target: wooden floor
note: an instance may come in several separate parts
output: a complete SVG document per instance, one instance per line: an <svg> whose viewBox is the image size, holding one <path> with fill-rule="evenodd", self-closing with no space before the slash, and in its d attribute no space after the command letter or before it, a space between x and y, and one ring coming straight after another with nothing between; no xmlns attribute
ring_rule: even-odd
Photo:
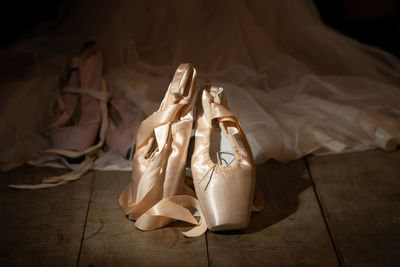
<svg viewBox="0 0 400 267"><path fill-rule="evenodd" d="M253 214L249 228L243 232L209 233L198 238L183 238L177 226L149 232L140 232L123 215L118 204L118 197L124 186L130 182L130 172L92 172L79 180L61 187L34 191L10 190L6 186L11 183L38 183L42 178L64 171L53 169L24 166L10 172L1 174L0 201L1 227L0 266L361 266L400 266L400 151L388 153L378 150L321 157L312 157L284 164L271 161L257 168L258 186L264 194L265 208L261 213Z"/></svg>

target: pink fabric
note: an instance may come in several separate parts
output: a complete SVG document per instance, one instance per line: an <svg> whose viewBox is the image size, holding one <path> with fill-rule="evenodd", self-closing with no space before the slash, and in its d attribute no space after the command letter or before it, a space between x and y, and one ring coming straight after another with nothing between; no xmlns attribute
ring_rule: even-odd
<svg viewBox="0 0 400 267"><path fill-rule="evenodd" d="M123 156L127 156L129 149L135 142L136 137L136 133L144 117L143 111L133 103L126 99L121 91L117 88L111 86L110 92L111 96L110 101L110 105L117 110L124 123L123 127L119 130L110 117L109 122L109 128L106 137L106 143L108 147L117 151Z"/></svg>
<svg viewBox="0 0 400 267"><path fill-rule="evenodd" d="M52 142L53 148L78 151L82 151L93 145L96 141L97 136L101 120L101 113L98 100L90 96L84 95L79 95L81 96L65 93L61 97L65 104L66 115L62 114L60 118L55 125L57 128L50 129L50 137ZM79 78L80 84L75 82L77 81L74 75L72 75L68 85L93 90L100 90L101 86L102 72L103 67L101 54L97 49L94 54L83 60L79 69ZM77 101L80 96L81 114L79 124L72 126L60 126L63 124L65 125L70 119L76 107Z"/></svg>
<svg viewBox="0 0 400 267"><path fill-rule="evenodd" d="M99 128L101 121L101 112L98 100L90 96L67 93L62 93L57 100L56 110L49 126L46 128L49 132L53 148L77 151L83 151L91 146L95 144L98 134ZM106 136L106 143L109 148L117 151L123 156L127 156L130 147L134 144L136 137L136 133L144 116L143 112L133 103L126 99L121 91L117 88L113 87L109 87L110 94L109 105L113 107L118 113L123 122L119 129L109 117L109 126ZM68 81L67 86L72 87L94 90L100 90L103 73L103 65L101 53L95 48L91 47L89 51L94 53L82 61L78 70L72 70ZM75 125L68 126L78 104L81 105L81 111L79 123ZM80 97L80 104L78 101Z"/></svg>
<svg viewBox="0 0 400 267"><path fill-rule="evenodd" d="M76 108L78 102L79 96L75 94L65 93L65 94L58 96L57 103L55 106L54 114L50 120L52 122L44 129L45 131L56 127L60 127L68 123ZM79 74L77 70L71 70L67 86L74 87L79 87Z"/></svg>

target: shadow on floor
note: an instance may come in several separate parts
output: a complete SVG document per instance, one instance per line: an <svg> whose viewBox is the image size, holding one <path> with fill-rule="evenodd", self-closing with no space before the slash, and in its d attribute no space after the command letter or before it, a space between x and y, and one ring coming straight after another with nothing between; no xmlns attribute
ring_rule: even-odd
<svg viewBox="0 0 400 267"><path fill-rule="evenodd" d="M297 211L299 204L299 194L304 191L309 187L312 186L310 180L308 179L306 167L302 159L289 163L281 163L274 161L270 161L262 165L257 165L257 187L261 192L264 198L264 209L260 212L253 212L248 228L242 231L234 231L220 232L219 234L227 235L248 234L254 233L264 229L286 218Z"/></svg>

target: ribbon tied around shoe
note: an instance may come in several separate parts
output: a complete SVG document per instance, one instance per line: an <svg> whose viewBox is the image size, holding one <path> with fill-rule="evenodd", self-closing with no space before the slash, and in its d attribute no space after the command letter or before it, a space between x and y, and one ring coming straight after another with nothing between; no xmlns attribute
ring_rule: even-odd
<svg viewBox="0 0 400 267"><path fill-rule="evenodd" d="M187 152L193 120L193 106L197 81L195 69L188 64L181 64L178 68L164 98L158 110L143 121L137 133L136 150L134 158L132 183L125 188L120 197L119 202L125 214L135 221L135 226L141 230L152 230L160 228L175 220L183 221L195 225L191 230L182 233L189 237L202 235L208 228L198 201L191 192L184 192L184 174ZM196 214L200 217L199 221L195 219Z"/></svg>

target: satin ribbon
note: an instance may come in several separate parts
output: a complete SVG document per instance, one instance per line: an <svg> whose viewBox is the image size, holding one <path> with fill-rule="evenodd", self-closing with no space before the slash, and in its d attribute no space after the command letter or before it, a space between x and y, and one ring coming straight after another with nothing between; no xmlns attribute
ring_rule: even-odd
<svg viewBox="0 0 400 267"><path fill-rule="evenodd" d="M131 215L131 218L135 220L135 226L141 230L154 230L163 227L174 220L178 220L197 225L190 230L181 233L188 237L198 236L204 233L207 228L198 200L192 196L188 195L179 195L162 198L164 178L162 174L165 170L165 162L169 156L168 147L171 136L171 123L154 128L154 133L156 140L158 149L148 160L149 164L142 176L138 185L136 196L136 201L133 203L127 203L128 195L133 193L130 185L124 190L120 197L119 201L122 208L125 213ZM200 217L199 223L188 208L192 208L196 209L197 213Z"/></svg>
<svg viewBox="0 0 400 267"><path fill-rule="evenodd" d="M147 231L160 228L175 220L183 221L195 225L191 230L182 233L189 237L201 235L208 229L198 200L194 197L195 193L186 186L178 190L174 187L169 188L170 184L166 187L167 176L168 174L168 182L178 186L181 180L183 184L184 173L179 171L175 172L174 168L180 170L186 160L187 146L190 136L193 118L193 108L195 93L197 85L196 71L188 64L181 64L176 72L158 111L154 113L142 122L137 134L136 149L134 168L144 171L137 172L133 171L134 181L138 180L138 184L134 183L127 186L122 193L119 200L122 209L126 215L135 221L135 225L138 229ZM200 217L199 221L194 217L197 213ZM190 213L192 209L196 210L195 214ZM184 130L178 134L179 129ZM173 175L182 175L180 177ZM182 195L184 191L186 195Z"/></svg>

